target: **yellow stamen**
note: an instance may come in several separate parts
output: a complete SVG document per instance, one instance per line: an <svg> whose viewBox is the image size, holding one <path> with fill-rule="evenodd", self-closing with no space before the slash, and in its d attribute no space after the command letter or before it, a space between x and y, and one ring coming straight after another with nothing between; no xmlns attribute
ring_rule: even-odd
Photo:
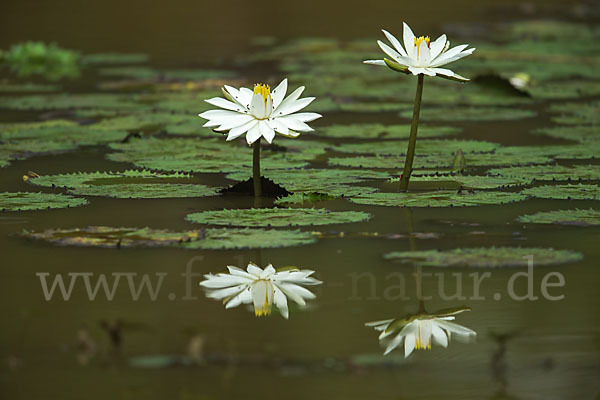
<svg viewBox="0 0 600 400"><path fill-rule="evenodd" d="M258 83L254 85L254 94L260 94L263 98L266 103L268 98L270 98L271 94L269 85Z"/></svg>
<svg viewBox="0 0 600 400"><path fill-rule="evenodd" d="M269 300L270 289L271 290L272 290L272 286L271 286L270 282L264 281L261 282L266 282L267 286L267 290L265 290L265 299L263 304L261 308L257 308L255 304L255 316L259 317L264 316L262 315L267 316L271 314L272 304ZM267 89L268 91L268 86Z"/></svg>
<svg viewBox="0 0 600 400"><path fill-rule="evenodd" d="M416 47L417 51L417 57L419 54L420 46L422 42L426 42L427 46L430 47L430 37L428 36L421 36L419 37L415 37L414 39L414 43Z"/></svg>

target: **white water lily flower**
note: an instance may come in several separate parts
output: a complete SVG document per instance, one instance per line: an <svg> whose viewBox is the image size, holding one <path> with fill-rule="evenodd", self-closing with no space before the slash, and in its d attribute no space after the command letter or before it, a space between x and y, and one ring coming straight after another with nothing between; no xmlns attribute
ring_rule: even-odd
<svg viewBox="0 0 600 400"><path fill-rule="evenodd" d="M289 298L301 306L305 306L308 299L313 299L317 296L301 285L315 285L323 283L309 276L315 272L310 270L289 269L277 272L271 264L262 269L251 262L247 267L247 271L233 266L228 266L229 273L207 274L200 285L207 289L207 297L222 300L227 308L232 308L242 304L254 304L255 316L270 315L273 303L277 307L282 315L287 319L289 315L287 300Z"/></svg>
<svg viewBox="0 0 600 400"><path fill-rule="evenodd" d="M214 128L218 131L229 132L227 138L228 142L244 134L249 145L262 137L271 144L276 132L287 137L296 138L303 132L314 131L307 123L320 118L320 114L309 112L297 113L308 105L316 98L312 97L299 98L306 87L301 86L284 99L288 84L286 78L271 92L269 85L256 84L253 91L243 87L238 89L225 85L222 90L226 99L217 97L206 100L209 104L219 107L225 110L212 110L201 113L199 116L209 121L202 126Z"/></svg>
<svg viewBox="0 0 600 400"><path fill-rule="evenodd" d="M429 37L416 37L409 26L403 22L403 34L404 48L397 38L385 30L381 30L393 46L393 48L378 40L378 44L382 50L392 60L385 58L382 60L365 60L364 63L378 65L386 65L395 70L408 73L409 71L414 75L424 74L430 76L440 75L442 77L462 81L468 81L468 79L461 76L448 69L440 67L460 59L473 53L475 48L467 49L467 44L459 45L449 50L450 43L444 34L431 43Z"/></svg>
<svg viewBox="0 0 600 400"><path fill-rule="evenodd" d="M432 343L447 347L453 333L458 338L466 341L476 336L476 332L470 329L452 322L455 318L454 315L470 309L459 309L455 311L435 314L418 314L409 316L398 320L392 319L366 323L365 325L371 327L380 332L379 340L386 348L384 355L386 355L394 349L404 343L404 349L405 357L408 357L415 349L431 349Z"/></svg>

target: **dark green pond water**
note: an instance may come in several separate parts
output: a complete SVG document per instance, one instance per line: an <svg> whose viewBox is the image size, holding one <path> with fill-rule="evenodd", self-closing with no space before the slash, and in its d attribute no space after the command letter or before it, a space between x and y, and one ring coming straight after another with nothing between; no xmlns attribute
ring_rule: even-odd
<svg viewBox="0 0 600 400"><path fill-rule="evenodd" d="M293 140L279 136L264 150L263 174L295 192L347 192L348 196L290 207L369 212L368 221L277 229L301 231L312 243L282 247L256 240L239 249L189 250L179 244L101 247L65 245L24 237L22 233L98 226L150 228L180 232L216 227L188 222L187 215L208 210L274 207L272 198L256 203L250 195L131 199L78 195L89 203L80 207L0 213L0 310L4 320L0 334L0 397L7 399L228 399L232 398L399 399L594 399L600 392L599 216L577 220L577 210L599 210L600 92L599 7L592 2L528 1L448 2L322 2L318 3L178 2L158 6L147 2L6 2L0 6L0 50L30 39L80 51L79 77L50 81L39 75L20 77L5 66L0 71L0 193L31 192L66 194L68 190L36 185L34 175L139 169L192 171L191 182L219 189L251 176L252 151L240 141L228 142L193 120L223 83L249 87L258 80L274 86L286 75L292 88L306 84L306 95L318 98L307 110L324 114L311 125L316 131ZM465 174L482 180L464 184L455 175L432 183L414 179L410 190L420 196L407 207L362 204L354 191L398 193L398 183L386 182L399 173L405 148L416 79L360 63L363 59L381 56L376 43L383 27L400 36L404 20L419 34L446 32L453 44L471 43L478 49L473 56L450 65L454 71L474 79L467 85L426 78L416 170L448 173L458 148L465 152ZM251 262L312 269L323 284L309 288L317 295L305 308L291 307L288 321L278 313L258 319L246 305L231 309L207 297L198 285L203 274L223 272L228 264L244 268ZM415 269L420 268L426 310L470 307L454 321L478 333L474 341L413 352L406 360L401 347L384 358L375 333L365 322L401 317L419 310ZM57 293L46 301L40 277L45 272L50 285L55 276L77 273L99 274L136 273L136 286L146 273L154 285L162 279L154 301L145 289L135 301L124 277L110 302L101 291L92 302L80 277L67 302ZM393 252L465 249L482 248L473 259L452 263L448 256L437 266L410 259L399 262L383 256ZM515 274L528 272L518 248L531 249L534 259L533 277L515 279L514 292L521 297L531 287L536 300L519 300L508 292ZM74 120L43 137L15 123ZM536 223L519 217L566 209L567 223ZM97 53L146 54L137 62L88 61ZM561 300L548 300L541 289L547 274L560 273L565 285L547 289ZM453 200L446 206L425 197L440 186ZM311 169L343 170L342 178L307 175ZM521 266L486 267L501 253ZM488 191L494 204L461 206ZM405 136L367 124L404 125ZM568 186L584 184L587 192L576 200ZM490 273L475 293L472 274ZM522 89L510 85L516 75L530 80ZM481 188L499 175L509 181ZM512 193L511 202L496 201L498 194ZM135 153L157 139L151 153ZM222 161L218 167L207 167L210 157ZM463 298L443 299L460 290ZM178 169L180 158L193 167ZM400 299L398 275L405 279ZM282 171L293 174L286 184ZM41 85L24 91L24 84Z"/></svg>

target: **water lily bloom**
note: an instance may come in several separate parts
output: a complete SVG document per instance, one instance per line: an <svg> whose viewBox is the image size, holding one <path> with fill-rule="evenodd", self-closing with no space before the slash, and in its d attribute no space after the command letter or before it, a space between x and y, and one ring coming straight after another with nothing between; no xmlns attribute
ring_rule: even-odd
<svg viewBox="0 0 600 400"><path fill-rule="evenodd" d="M315 272L311 270L287 269L279 272L270 264L263 269L250 262L246 271L233 266L228 266L229 273L207 274L200 285L207 289L207 297L222 300L227 308L232 308L242 304L253 304L256 316L270 315L273 303L287 320L289 316L287 299L289 298L301 306L305 306L308 299L313 299L317 296L301 285L317 285L323 282L309 276Z"/></svg>
<svg viewBox="0 0 600 400"><path fill-rule="evenodd" d="M363 63L379 65L386 65L395 70L416 75L422 74L430 76L434 76L438 75L445 78L462 81L468 81L468 79L461 76L448 69L440 68L445 65L472 54L475 48L467 49L467 44L460 45L450 49L450 43L444 34L439 37L435 41L431 42L429 36L425 36L416 37L409 26L403 22L403 34L404 48L397 38L385 30L382 30L384 34L392 45L393 48L381 41L377 43L382 50L391 60L386 58L379 60L365 60Z"/></svg>
<svg viewBox="0 0 600 400"><path fill-rule="evenodd" d="M470 329L453 322L455 315L461 312L469 310L467 307L449 312L444 312L433 314L422 313L408 316L400 319L391 319L366 323L365 325L371 327L380 332L379 340L386 348L384 354L386 355L394 349L404 343L404 349L405 357L407 357L416 349L431 349L432 343L447 347L452 335L455 335L458 339L467 340L476 336L476 332Z"/></svg>
<svg viewBox="0 0 600 400"><path fill-rule="evenodd" d="M306 87L301 86L286 97L288 82L285 78L272 92L266 84L256 84L253 90L243 87L239 89L226 85L222 89L225 99L217 97L206 100L209 104L222 108L224 110L209 110L198 115L208 121L203 126L213 128L217 131L229 132L227 137L228 141L235 139L245 134L249 146L262 137L270 144L274 138L276 133L293 138L299 136L301 132L314 131L307 123L320 118L320 114L309 112L297 112L310 104L316 98L312 97L299 98Z"/></svg>

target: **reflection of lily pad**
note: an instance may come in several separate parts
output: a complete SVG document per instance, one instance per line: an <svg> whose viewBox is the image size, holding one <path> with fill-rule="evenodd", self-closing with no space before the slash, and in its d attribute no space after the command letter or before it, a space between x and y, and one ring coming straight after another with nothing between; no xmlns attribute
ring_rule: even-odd
<svg viewBox="0 0 600 400"><path fill-rule="evenodd" d="M543 165L539 166L525 166L505 168L492 169L488 171L490 175L507 178L518 178L531 181L534 180L546 181L555 180L596 180L600 179L600 165L574 165L569 167L558 165Z"/></svg>
<svg viewBox="0 0 600 400"><path fill-rule="evenodd" d="M519 221L525 223L550 224L584 226L596 226L600 225L600 211L592 209L575 209L573 210L561 210L545 212L540 212L530 215L523 215L518 218Z"/></svg>
<svg viewBox="0 0 600 400"><path fill-rule="evenodd" d="M550 248L493 247L481 248L462 248L442 251L438 250L410 251L388 253L384 255L385 259L403 262L416 262L422 266L445 267L464 267L487 268L516 267L527 267L529 257L533 257L533 267L555 265L580 261L584 258L581 253L569 250L557 250Z"/></svg>
<svg viewBox="0 0 600 400"><path fill-rule="evenodd" d="M421 119L424 121L490 121L517 120L535 117L537 114L533 111L520 108L480 107L458 107L454 108L442 107L424 107L421 111ZM408 119L412 118L412 110L401 111L401 116Z"/></svg>
<svg viewBox="0 0 600 400"><path fill-rule="evenodd" d="M526 197L519 193L509 192L487 191L465 191L408 192L404 193L384 193L378 192L349 198L350 201L360 204L386 206L413 207L455 207L468 206L489 205L509 203L524 200Z"/></svg>
<svg viewBox="0 0 600 400"><path fill-rule="evenodd" d="M212 225L221 225L251 227L270 227L303 226L334 224L365 221L370 218L370 214L364 212L354 211L331 211L323 209L283 208L274 208L268 209L265 208L261 209L238 209L214 211L206 211L190 214L185 218L191 222Z"/></svg>
<svg viewBox="0 0 600 400"><path fill-rule="evenodd" d="M362 124L334 125L318 128L317 136L321 137L375 139L382 138L408 139L410 131L410 125L386 125L375 123L370 124ZM419 137L423 138L449 136L455 135L459 133L460 129L455 127L441 126L433 126L423 125L419 127Z"/></svg>
<svg viewBox="0 0 600 400"><path fill-rule="evenodd" d="M555 199L589 200L600 200L600 187L597 185L592 185L581 184L577 185L557 185L539 186L523 190L523 194L540 198Z"/></svg>
<svg viewBox="0 0 600 400"><path fill-rule="evenodd" d="M43 193L19 192L14 193L5 192L0 194L0 211L20 211L39 210L50 209L67 208L81 206L87 204L87 199L79 198L61 194Z"/></svg>
<svg viewBox="0 0 600 400"><path fill-rule="evenodd" d="M133 139L126 143L112 144L110 148L120 151L109 154L108 158L114 161L130 162L139 167L151 169L168 171L205 172L233 172L242 170L250 173L252 166L252 150L238 142L225 142L225 139L210 139L198 140L191 138L143 138L141 139ZM310 152L284 152L272 151L266 145L261 154L261 165L267 175L272 170L276 169L299 168L307 165L307 160L311 160L315 156Z"/></svg>
<svg viewBox="0 0 600 400"><path fill-rule="evenodd" d="M118 198L175 198L211 196L216 195L215 189L193 182L192 176L184 174L160 174L147 171L139 171L132 170L121 172L107 172L81 173L35 177L29 180L32 184L49 187L66 187L71 194L91 196L104 196Z"/></svg>
<svg viewBox="0 0 600 400"><path fill-rule="evenodd" d="M324 201L331 200L335 198L334 196L325 194L315 193L293 193L293 194L283 197L276 199L275 202L276 205L302 205Z"/></svg>
<svg viewBox="0 0 600 400"><path fill-rule="evenodd" d="M460 150L464 153L489 152L501 146L490 142L470 140L421 140L418 144L418 151L423 154L430 156L440 154L454 155L456 151ZM362 154L392 155L396 156L405 155L408 147L408 142L402 141L377 141L379 142L357 143L348 143L337 145L332 148L336 151L347 153Z"/></svg>
<svg viewBox="0 0 600 400"><path fill-rule="evenodd" d="M312 243L316 240L310 232L276 230L254 229L212 229L177 232L148 228L118 228L98 226L91 226L86 228L52 229L40 232L23 232L23 236L62 245L116 248L129 247L176 247L190 249L232 249L255 248L272 248L302 245Z"/></svg>

